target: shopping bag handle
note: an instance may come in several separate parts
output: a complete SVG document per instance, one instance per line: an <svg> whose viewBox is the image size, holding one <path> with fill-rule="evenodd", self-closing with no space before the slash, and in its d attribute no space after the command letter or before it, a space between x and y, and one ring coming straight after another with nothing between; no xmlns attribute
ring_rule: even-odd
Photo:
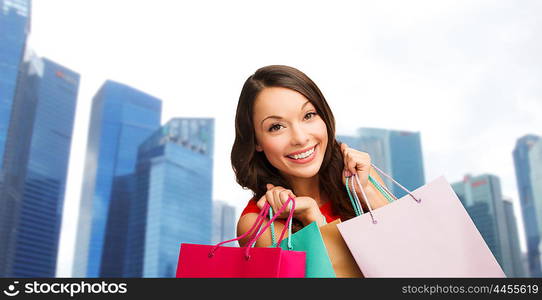
<svg viewBox="0 0 542 300"><path fill-rule="evenodd" d="M286 238L288 242L287 244L289 250L292 250L291 238L292 232L292 225L293 219L292 219L287 223L288 227L288 235ZM270 226L271 233L272 243L271 247L276 247L278 243L277 244L274 227L274 223L271 223ZM262 229L263 221L260 221L257 227L258 229L251 233L251 238L250 236L249 240L252 240L258 233L262 231ZM273 218L273 210L271 206L269 205L267 210L269 213L267 214L267 212L263 214L264 219L268 214L269 215L269 219ZM265 211L265 206L260 212ZM253 247L255 246L255 243L250 246ZM260 216L257 217L260 218Z"/></svg>
<svg viewBox="0 0 542 300"><path fill-rule="evenodd" d="M345 181L346 188L350 199L354 208L354 211L358 217L363 213L361 202L358 197L355 191L355 187L354 182L356 182L364 200L367 205L373 224L377 224L377 220L375 218L371 207L367 197L363 189L357 174L353 174L350 178L354 178L350 181L352 184L352 192L350 192L349 183L349 178L347 177ZM407 192L417 203L421 203L421 198L416 198L411 192L401 185L390 176L381 170L373 164L371 164L374 168L387 178ZM396 197L386 188L381 186L373 179L378 185L377 190L379 186L382 193L382 189L386 189L384 190L391 195L396 199ZM354 196L355 200L351 198Z"/></svg>
<svg viewBox="0 0 542 300"><path fill-rule="evenodd" d="M291 221L287 224L288 226L288 236L286 237L287 241L287 245L289 250L290 250L294 249L291 243L292 227L292 220L289 220ZM271 235L272 241L272 246L270 247L274 247L278 244L277 243L275 235L274 225L273 222L270 226ZM269 218L273 218L273 212L272 207L269 207L268 212L269 210ZM260 227L257 231L252 233L251 240L261 229L261 224ZM253 244L252 247L254 246Z"/></svg>
<svg viewBox="0 0 542 300"><path fill-rule="evenodd" d="M258 239L273 223L282 212L288 207L291 201L292 206L290 209L288 217L286 222L291 223L295 209L295 200L289 196L288 199L281 208L260 231L257 235L250 240L246 248L245 254L245 258L248 260L250 257L250 251L252 243L256 243ZM278 241L275 247L279 247L282 241L287 230L292 227L285 226L282 231ZM264 214L268 208L264 207Z"/></svg>
<svg viewBox="0 0 542 300"><path fill-rule="evenodd" d="M390 180L402 189L417 202L419 203L421 202L421 198L417 198L407 189L399 183L393 179L390 175L387 174L383 171L373 164L371 162L371 166L381 174ZM391 195L394 195L386 189L386 187L382 187Z"/></svg>
<svg viewBox="0 0 542 300"><path fill-rule="evenodd" d="M209 258L210 257L214 256L214 252L218 249L218 247L222 245L230 242L237 241L244 238L253 232L255 228L259 228L259 227L263 221L263 217L266 211L262 209L259 214L257 218L249 230L240 236L236 238L218 243L212 248L209 254ZM266 203L267 207L268 203Z"/></svg>
<svg viewBox="0 0 542 300"><path fill-rule="evenodd" d="M293 214L295 209L295 201L290 196L288 199L275 215L270 220L262 229L257 235L252 238L244 248L246 248L245 257L248 260L250 257L250 251L252 243L255 243L257 240L265 231L288 206L291 201L292 205L287 221L288 223L293 218ZM256 228L260 228L267 214L267 211L270 207L269 203L266 202L264 206L259 213L258 217L249 230L240 236L236 238L221 242L217 244L213 247L208 255L209 257L213 257L216 250L223 244L231 242L240 240L253 233ZM282 232L280 237L279 242L276 247L278 247L284 236L287 227L285 227Z"/></svg>
<svg viewBox="0 0 542 300"><path fill-rule="evenodd" d="M365 193L365 192L362 187L357 174L355 174L349 178L353 178L350 182L352 183L352 191L354 192L350 192L349 186L349 179L347 176L346 181L346 188L351 201L354 208L354 210L357 216L359 216L364 213L363 212L360 199L358 197L356 191L355 193L355 188L354 181L356 181L363 197L366 203L369 210L369 213L372 219L373 224L377 224L377 220L374 217L371 206ZM352 198L352 194L355 200L355 202Z"/></svg>

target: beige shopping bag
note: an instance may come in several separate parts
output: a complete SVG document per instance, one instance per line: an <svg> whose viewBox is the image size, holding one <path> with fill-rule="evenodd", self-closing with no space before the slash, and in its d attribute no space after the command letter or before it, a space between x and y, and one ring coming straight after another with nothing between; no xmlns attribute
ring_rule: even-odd
<svg viewBox="0 0 542 300"><path fill-rule="evenodd" d="M351 253L341 235L337 227L337 226L342 221L338 219L319 228L330 259L337 278L356 278L363 277L363 275L355 261Z"/></svg>

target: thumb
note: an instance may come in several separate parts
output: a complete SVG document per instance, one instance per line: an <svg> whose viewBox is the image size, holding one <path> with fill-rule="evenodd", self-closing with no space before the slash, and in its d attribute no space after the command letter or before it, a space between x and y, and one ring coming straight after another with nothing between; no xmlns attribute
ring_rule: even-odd
<svg viewBox="0 0 542 300"><path fill-rule="evenodd" d="M265 185L267 186L266 187L268 190L273 188L274 186L274 185L269 183Z"/></svg>

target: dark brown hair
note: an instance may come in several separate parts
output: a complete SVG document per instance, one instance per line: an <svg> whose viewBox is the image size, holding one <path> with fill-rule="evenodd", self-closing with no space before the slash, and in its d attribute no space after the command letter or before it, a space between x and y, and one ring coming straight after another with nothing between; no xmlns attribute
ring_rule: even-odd
<svg viewBox="0 0 542 300"><path fill-rule="evenodd" d="M286 179L282 177L278 170L270 164L263 152L256 152L257 143L253 123L253 106L258 95L265 87L283 87L299 92L312 103L320 117L326 124L328 139L327 147L322 164L319 171L319 177L320 191L325 193L332 202L332 208L334 215L340 216L343 221L354 217L354 212L342 182L344 164L340 146L335 137L335 120L330 108L320 90L310 78L300 71L292 67L280 65L271 65L259 69L245 81L238 103L235 120L235 131L236 135L231 154L231 162L237 181L243 188L252 190L256 201L267 192L266 184L270 183L276 186L281 186L287 189L292 189Z"/></svg>

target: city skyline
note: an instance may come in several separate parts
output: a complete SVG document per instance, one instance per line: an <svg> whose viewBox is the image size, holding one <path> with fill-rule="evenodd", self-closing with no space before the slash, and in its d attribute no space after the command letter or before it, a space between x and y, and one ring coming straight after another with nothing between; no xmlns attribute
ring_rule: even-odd
<svg viewBox="0 0 542 300"><path fill-rule="evenodd" d="M235 182L229 161L229 152L233 138L233 119L236 103L243 82L257 67L274 63L289 64L307 73L323 91L335 114L339 134L352 134L358 127L375 127L399 130L419 131L422 136L426 181L444 174L450 182L458 180L466 173L493 173L501 178L505 196L513 199L515 211L519 212L512 158L512 151L516 139L528 133L537 134L537 112L542 111L540 97L535 84L541 78L539 58L534 55L540 41L532 36L539 21L534 18L541 7L535 2L491 5L483 1L459 4L420 2L407 4L393 3L403 9L391 11L382 4L367 2L329 6L321 3L311 4L315 12L308 17L295 14L304 7L303 3L293 4L288 12L272 6L263 17L255 7L232 2L232 11L245 11L243 18L231 23L217 12L229 9L230 4L214 3L215 10L208 11L198 4L153 4L151 8L142 3L114 2L104 9L99 1L93 3L52 1L48 3L34 3L31 39L38 54L55 59L81 73L82 79L70 167L69 186L67 191L64 248L59 256L66 260L61 265L69 264L72 229L76 217L82 173L80 162L82 158L81 145L86 145L85 138L91 96L106 79L118 80L165 100L163 121L175 116L216 117L216 144L224 147L216 148L213 199L223 199L241 209L250 197L250 193L241 189ZM301 38L265 36L277 30L270 27L259 28L252 43L269 46L255 54L251 44L243 41L245 25L268 19L274 25L272 16L280 13L295 26L307 26L307 36ZM162 17L154 23L137 24L138 17L150 11ZM88 15L101 15L103 23L97 24L85 18L83 12ZM343 17L324 24L318 22L335 14ZM179 38L159 40L156 31L164 31L161 35ZM208 17L196 21L190 14L202 16L205 11ZM123 14L123 23L115 22L118 14ZM311 47L313 41L322 41L317 48ZM433 41L425 36L437 36L441 37ZM123 37L122 47L117 41L119 35ZM497 19L499 27L491 27ZM282 33L290 27L282 25ZM459 27L451 30L450 23ZM130 11L121 9L131 5ZM371 112L364 110L368 104Z"/></svg>

